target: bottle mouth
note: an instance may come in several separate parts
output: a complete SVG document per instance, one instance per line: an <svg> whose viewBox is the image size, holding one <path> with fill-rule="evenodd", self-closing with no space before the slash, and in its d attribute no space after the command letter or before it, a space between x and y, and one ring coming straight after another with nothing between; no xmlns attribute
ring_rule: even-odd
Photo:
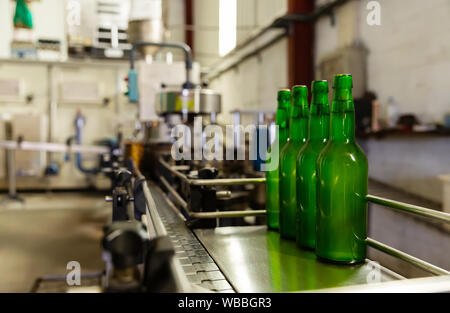
<svg viewBox="0 0 450 313"><path fill-rule="evenodd" d="M308 90L307 86L303 85L297 85L292 88L293 92L294 105L300 106L299 105L301 104L302 100L307 102L308 94Z"/></svg>
<svg viewBox="0 0 450 313"><path fill-rule="evenodd" d="M288 107L292 97L292 94L290 90L288 89L282 89L278 91L277 100L279 104L281 104L282 107Z"/></svg>
<svg viewBox="0 0 450 313"><path fill-rule="evenodd" d="M312 84L312 88L311 86L312 92L313 94L322 93L328 93L329 89L328 81L324 80L319 80L321 81L313 81Z"/></svg>
<svg viewBox="0 0 450 313"><path fill-rule="evenodd" d="M352 75L350 74L339 74L335 76L333 84L333 88L336 89L351 89L353 88L353 84Z"/></svg>

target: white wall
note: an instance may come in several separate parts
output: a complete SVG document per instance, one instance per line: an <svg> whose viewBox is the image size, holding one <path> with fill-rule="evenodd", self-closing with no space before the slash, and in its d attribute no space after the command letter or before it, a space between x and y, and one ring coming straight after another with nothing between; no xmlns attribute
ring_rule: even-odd
<svg viewBox="0 0 450 313"><path fill-rule="evenodd" d="M450 2L446 0L423 1L419 0L379 0L381 7L381 26L369 26L366 21L368 11L366 7L368 0L352 1L336 10L336 25L332 25L329 17L322 17L315 26L316 36L315 61L316 65L328 53L351 44L356 41L360 41L369 49L368 62L368 89L376 92L382 104L386 104L389 98L393 97L403 113L414 113L425 122L442 122L444 114L450 113L450 89L447 84L450 79L450 41L446 40L450 27Z"/></svg>
<svg viewBox="0 0 450 313"><path fill-rule="evenodd" d="M65 143L67 139L75 134L74 118L79 109L87 119L83 132L83 143L88 145L95 144L102 139L114 137L118 130L117 125L121 123L125 138L129 138L134 129L134 122L137 116L138 110L137 106L128 102L122 90L116 88L118 81L123 82L122 78L126 76L128 68L124 61L121 66L112 63L108 65L103 62L90 62L83 66L75 64L70 66L64 63L53 65L54 71L54 94L56 102L56 113L53 134L53 142ZM48 67L45 63L33 62L0 62L0 79L6 79L21 80L23 88L23 93L19 98L12 100L0 97L0 117L14 116L16 114L43 114L49 121L49 94ZM64 153L53 153L51 160L59 163L61 167L61 173L58 177L54 177L45 180L40 177L19 177L17 181L18 188L43 188L43 186L58 188L81 188L86 186L86 176L82 174L75 168L73 155L70 162L65 162ZM74 102L62 101L61 88L63 82L80 82L98 85L100 97L98 101L78 101ZM83 158L88 161L85 165L89 167L96 163L98 157L90 155ZM26 95L33 95L33 102L28 104L24 99ZM103 105L102 100L105 96L111 100L108 105ZM6 181L0 179L0 188L6 187ZM119 85L124 88L124 82ZM26 134L24 140L27 140Z"/></svg>
<svg viewBox="0 0 450 313"><path fill-rule="evenodd" d="M360 141L366 149L366 153L369 161L369 175L371 178L396 187L409 193L418 195L425 199L431 200L440 203L443 201L443 186L438 176L443 174L450 173L450 163L449 159L450 151L450 139L443 137L432 137L424 136L416 138L412 138L404 136L394 137L367 140L366 142Z"/></svg>
<svg viewBox="0 0 450 313"><path fill-rule="evenodd" d="M14 2L7 0L0 0L0 58L4 58L9 57L10 53L10 43L12 39L12 23L13 25L12 17L12 13Z"/></svg>
<svg viewBox="0 0 450 313"><path fill-rule="evenodd" d="M255 57L248 59L236 68L223 74L217 79L213 81L210 87L222 93L222 112L217 121L226 124L231 123L230 111L237 109L276 109L276 94L278 89L288 87L287 54L287 40L282 40L276 44L262 52L259 59ZM196 26L208 28L204 30L200 30L195 33L195 45L196 59L203 67L208 67L219 59L218 50L219 45L218 38L219 8L219 0L194 0L194 18ZM242 42L253 31L257 28L268 24L276 18L287 12L287 0L237 0L237 43Z"/></svg>
<svg viewBox="0 0 450 313"><path fill-rule="evenodd" d="M422 1L418 0L379 0L381 7L381 26L369 26L366 21L368 0L350 2L336 10L336 24L332 25L329 17L322 17L316 25L315 64L319 64L322 58L337 49L348 46L356 42L362 42L369 50L367 62L367 79L368 89L377 92L382 106L386 105L390 97L394 98L402 113L414 113L423 123L442 122L444 115L450 112L450 41L446 40L450 27L450 2L445 0ZM428 138L414 139L406 136L399 138L388 138L377 140L369 140L366 144L368 151L370 177L431 200L442 201L441 184L437 176L450 172L450 163L448 159L450 138Z"/></svg>
<svg viewBox="0 0 450 313"><path fill-rule="evenodd" d="M219 122L226 124L232 124L230 111L238 109L243 110L276 110L276 104L277 92L279 89L288 88L288 71L286 58L287 56L287 40L283 40L262 52L260 58L252 58L242 64L236 69L228 71L212 83L210 87L222 93L222 113L219 117ZM252 120L247 122L254 122Z"/></svg>
<svg viewBox="0 0 450 313"><path fill-rule="evenodd" d="M215 62L219 56L218 52L219 46L219 40L218 42L219 34L218 30L219 24L219 0L194 0L193 7L194 23L196 30L194 33L194 39L195 59L203 67L208 66Z"/></svg>

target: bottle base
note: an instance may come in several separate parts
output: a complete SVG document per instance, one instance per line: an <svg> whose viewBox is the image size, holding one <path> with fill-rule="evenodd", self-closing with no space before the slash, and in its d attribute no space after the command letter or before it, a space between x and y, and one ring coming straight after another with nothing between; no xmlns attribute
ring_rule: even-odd
<svg viewBox="0 0 450 313"><path fill-rule="evenodd" d="M307 246L308 245L299 244L297 241L297 247L298 247L303 250L315 252L315 247Z"/></svg>
<svg viewBox="0 0 450 313"><path fill-rule="evenodd" d="M274 227L269 225L265 225L267 226L267 230L270 231L279 232L279 228L278 227Z"/></svg>
<svg viewBox="0 0 450 313"><path fill-rule="evenodd" d="M362 264L365 262L365 258L362 260L341 261L334 260L322 257L318 255L317 254L317 259L325 263L337 264L340 265L348 265L350 266Z"/></svg>
<svg viewBox="0 0 450 313"><path fill-rule="evenodd" d="M284 234L282 234L280 233L281 238L287 240L295 241L296 237L295 239L295 236L291 236Z"/></svg>

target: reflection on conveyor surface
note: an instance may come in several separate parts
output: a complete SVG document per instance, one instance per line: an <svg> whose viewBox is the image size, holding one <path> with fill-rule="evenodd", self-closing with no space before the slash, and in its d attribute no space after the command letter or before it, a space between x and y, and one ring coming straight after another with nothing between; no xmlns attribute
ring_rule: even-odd
<svg viewBox="0 0 450 313"><path fill-rule="evenodd" d="M212 229L203 229L195 230L195 234L233 286L237 292L281 292L302 291L352 285L365 284L372 281L375 276L371 275L374 268L369 260L364 264L352 266L345 266L322 262L317 259L313 252L298 249L293 241L281 240L278 232L268 231L265 226L249 226L247 227L228 227ZM381 266L379 266L379 277L382 282L402 279L402 277Z"/></svg>

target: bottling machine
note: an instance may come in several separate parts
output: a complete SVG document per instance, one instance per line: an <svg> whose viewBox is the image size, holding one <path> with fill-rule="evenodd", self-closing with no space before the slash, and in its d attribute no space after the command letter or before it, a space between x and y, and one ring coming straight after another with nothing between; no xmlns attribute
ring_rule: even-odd
<svg viewBox="0 0 450 313"><path fill-rule="evenodd" d="M130 53L131 63L128 79L128 95L130 102L137 102L139 106L141 139L125 140L121 148L109 151L114 162L104 163L102 170L111 180L111 191L104 199L111 203L112 220L105 228L102 242L106 263L104 272L84 275L84 279L97 279L93 288L99 292L296 292L308 291L331 292L373 291L392 292L401 291L450 292L450 272L370 238L366 240L367 246L378 250L404 262L410 263L430 274L426 277L418 278L404 277L379 260L366 259L364 263L350 266L324 262L317 259L313 251L299 249L294 241L280 239L279 233L267 229L265 219L265 176L250 160L173 160L171 149L174 140L170 131L178 125L185 125L193 131L195 117L203 117L202 126L217 124L217 115L221 113L221 95L201 84L198 68L192 61L190 48L184 44L165 42L158 32L160 22L152 29L150 24L145 27L150 36L137 36ZM368 194L367 201L434 220L443 224L450 223L449 214ZM182 50L186 59L183 63L161 64L134 60L136 51L143 53L166 47ZM37 291L49 277L38 278L33 290ZM270 124L264 117L265 112L260 112L258 122ZM187 138L187 146L193 149L192 138ZM206 134L200 134L202 146L206 140ZM233 115L238 123L240 114L237 110ZM231 140L239 140L237 132Z"/></svg>

